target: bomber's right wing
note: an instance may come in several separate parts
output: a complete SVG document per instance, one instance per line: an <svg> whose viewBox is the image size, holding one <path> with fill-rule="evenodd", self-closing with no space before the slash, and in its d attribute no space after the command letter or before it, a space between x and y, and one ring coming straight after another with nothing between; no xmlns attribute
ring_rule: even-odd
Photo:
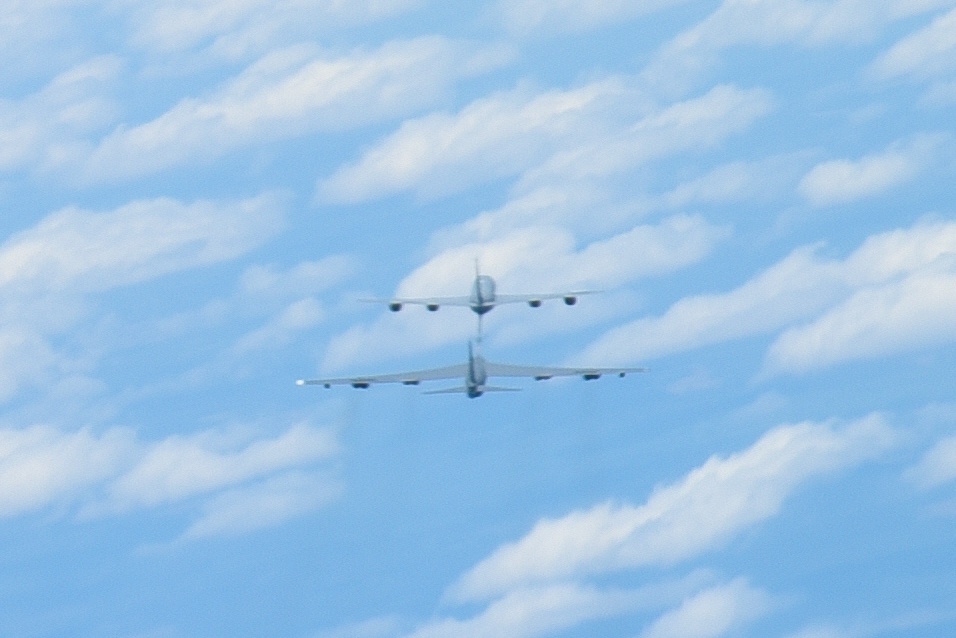
<svg viewBox="0 0 956 638"><path fill-rule="evenodd" d="M560 376L580 376L586 380L597 379L604 375L616 375L622 377L629 373L646 372L647 368L589 368L543 367L492 363L486 361L484 366L486 374L490 377L526 377L538 380L544 380Z"/></svg>
<svg viewBox="0 0 956 638"><path fill-rule="evenodd" d="M417 385L421 382L456 378L465 379L468 367L466 363L451 366L393 374L375 375L356 377L320 379L300 379L296 381L296 385L321 385L328 388L334 385L350 385L354 388L367 388L372 384L400 383L407 385Z"/></svg>

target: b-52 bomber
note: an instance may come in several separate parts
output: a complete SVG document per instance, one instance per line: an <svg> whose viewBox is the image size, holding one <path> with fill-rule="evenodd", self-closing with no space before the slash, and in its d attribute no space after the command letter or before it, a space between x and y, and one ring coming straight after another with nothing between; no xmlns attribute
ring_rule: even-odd
<svg viewBox="0 0 956 638"><path fill-rule="evenodd" d="M543 301L551 299L563 299L566 305L574 305L580 295L592 294L597 291L578 291L531 294L498 294L495 281L490 275L481 275L476 262L476 271L470 295L464 296L409 298L396 297L385 299L365 299L361 301L372 303L385 303L392 312L398 312L406 305L424 305L428 311L436 311L442 306L459 306L468 307L480 317L499 305L513 303L525 303L534 308L540 307Z"/></svg>
<svg viewBox="0 0 956 638"><path fill-rule="evenodd" d="M539 381L561 376L580 376L585 380L593 380L605 375L617 375L623 378L627 373L645 372L646 368L581 368L543 367L503 364L489 362L482 355L479 347L475 347L469 342L467 363L444 367L402 373L341 378L297 380L296 385L321 385L328 388L334 385L350 385L354 388L365 389L374 384L399 383L406 385L417 385L422 382L458 378L464 378L463 386L428 391L424 394L437 394L464 393L470 398L476 398L487 392L517 391L521 389L488 385L487 380L492 377L517 377L532 378Z"/></svg>

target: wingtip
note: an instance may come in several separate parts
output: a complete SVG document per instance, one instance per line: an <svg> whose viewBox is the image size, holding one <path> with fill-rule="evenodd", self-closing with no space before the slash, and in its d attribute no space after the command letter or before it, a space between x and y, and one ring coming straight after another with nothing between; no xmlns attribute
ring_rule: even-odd
<svg viewBox="0 0 956 638"><path fill-rule="evenodd" d="M301 386L305 385L305 380L303 379L298 379L294 382L297 386Z"/></svg>

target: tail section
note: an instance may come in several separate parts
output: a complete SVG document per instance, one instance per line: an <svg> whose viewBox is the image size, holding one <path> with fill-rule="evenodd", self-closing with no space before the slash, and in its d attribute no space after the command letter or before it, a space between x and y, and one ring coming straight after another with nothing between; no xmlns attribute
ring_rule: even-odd
<svg viewBox="0 0 956 638"><path fill-rule="evenodd" d="M423 394L433 395L436 394L453 394L462 393L466 394L469 392L469 388L466 386L461 386L457 387L434 390L424 391Z"/></svg>
<svg viewBox="0 0 956 638"><path fill-rule="evenodd" d="M437 394L466 394L472 398L476 398L482 394L488 392L510 392L521 391L521 388L515 388L492 386L482 386L478 388L470 388L467 386L460 386L458 387L446 388L442 389L426 391L422 394L436 395Z"/></svg>

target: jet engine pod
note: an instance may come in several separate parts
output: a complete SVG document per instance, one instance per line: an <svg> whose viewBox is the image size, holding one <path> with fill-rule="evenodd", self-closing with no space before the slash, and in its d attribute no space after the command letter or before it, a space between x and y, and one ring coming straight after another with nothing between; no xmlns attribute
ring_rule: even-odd
<svg viewBox="0 0 956 638"><path fill-rule="evenodd" d="M566 305L571 306L575 305L577 301L577 297L575 296L567 296L563 298Z"/></svg>
<svg viewBox="0 0 956 638"><path fill-rule="evenodd" d="M586 373L581 376L585 380L595 380L600 378L602 374L594 373Z"/></svg>
<svg viewBox="0 0 956 638"><path fill-rule="evenodd" d="M428 311L434 312L438 310L440 306L438 305L440 304L427 304L426 307Z"/></svg>
<svg viewBox="0 0 956 638"><path fill-rule="evenodd" d="M403 304L399 302L390 302L388 305L389 310L393 312L397 312L401 310L403 306Z"/></svg>
<svg viewBox="0 0 956 638"><path fill-rule="evenodd" d="M528 305L533 308L537 308L541 306L542 302L540 299L532 299L528 301Z"/></svg>

